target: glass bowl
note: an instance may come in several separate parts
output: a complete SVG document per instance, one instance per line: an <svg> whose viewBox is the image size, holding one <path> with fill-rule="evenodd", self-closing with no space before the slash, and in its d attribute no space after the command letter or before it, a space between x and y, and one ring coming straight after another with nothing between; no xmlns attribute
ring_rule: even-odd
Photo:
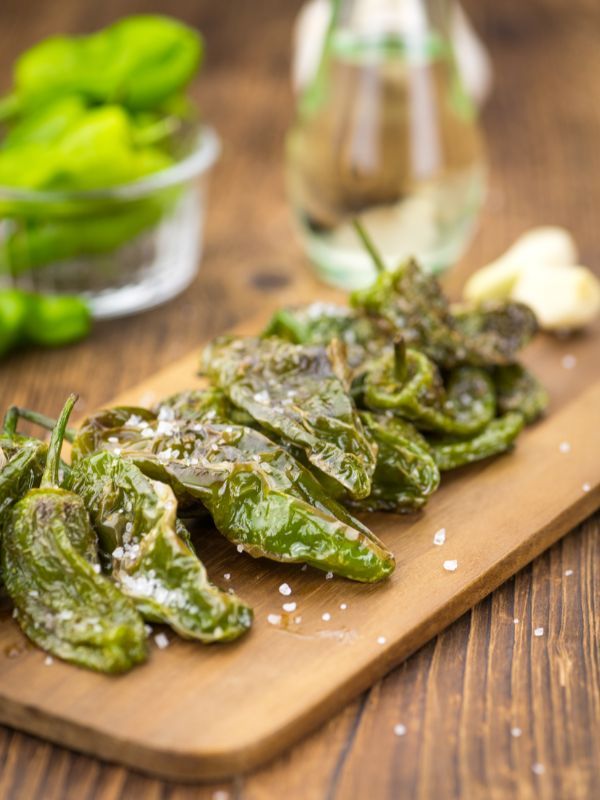
<svg viewBox="0 0 600 800"><path fill-rule="evenodd" d="M96 318L109 318L127 315L165 302L184 290L196 275L201 257L204 221L206 210L208 176L220 152L220 140L212 128L202 125L195 133L187 154L169 168L132 183L93 191L33 191L0 187L0 286L12 286L48 294L78 294L87 299Z"/></svg>

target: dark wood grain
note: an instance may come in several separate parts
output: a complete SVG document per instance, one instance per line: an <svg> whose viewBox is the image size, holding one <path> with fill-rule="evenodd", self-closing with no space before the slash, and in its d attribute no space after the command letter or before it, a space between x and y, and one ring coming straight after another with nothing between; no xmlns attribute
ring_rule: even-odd
<svg viewBox="0 0 600 800"><path fill-rule="evenodd" d="M231 783L206 787L186 787L152 780L4 729L0 735L0 798L214 798L221 792L232 798L432 798L593 798L600 795L600 616L600 524L597 517L573 532L320 730L269 767ZM66 0L51 4L38 0L4 0L0 6L0 75L21 48L54 31L92 29L123 13L151 9L174 13L198 25L207 35L210 56L197 98L224 138L224 155L215 175L205 258L200 276L183 299L136 318L98 326L91 340L65 351L20 353L0 365L0 407L15 400L56 412L68 390L79 390L91 408L184 354L204 338L257 311L273 293L288 297L313 282L292 238L281 168L283 136L293 108L287 80L289 32L297 2L178 0L167 2ZM525 228L545 221L568 225L579 241L585 263L599 263L600 135L600 9L596 0L506 0L502 3L465 3L490 47L496 68L495 95L484 113L491 164L491 191L479 234L464 264L448 279L456 287L467 269L494 256ZM393 727L402 722L407 734L395 737ZM544 626L544 637L531 637L532 628ZM511 737L510 727L521 727L521 737ZM540 763L546 771L536 775L531 766Z"/></svg>

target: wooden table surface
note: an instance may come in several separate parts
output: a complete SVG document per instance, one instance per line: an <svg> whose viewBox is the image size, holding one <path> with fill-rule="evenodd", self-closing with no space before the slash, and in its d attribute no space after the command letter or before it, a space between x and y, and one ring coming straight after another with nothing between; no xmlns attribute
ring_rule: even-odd
<svg viewBox="0 0 600 800"><path fill-rule="evenodd" d="M0 728L0 799L5 800L128 800L132 798L240 798L244 800L338 798L445 800L449 798L553 798L571 800L600 797L600 521L596 514L289 753L255 773L213 786L189 786L162 782L58 748L12 730ZM290 31L299 0L226 1L60 0L2 0L0 7L0 62L3 85L8 83L7 67L20 50L52 32L94 29L124 13L153 10L174 14L199 26L208 39L208 61L196 93L204 111L223 136L224 153L213 180L205 256L200 275L184 297L132 319L99 324L88 341L61 351L19 353L0 365L0 410L13 401L55 414L69 390L81 392L80 410L97 406L193 348L201 340L258 311L265 304L320 291L295 243L283 189L282 144L293 108L288 79ZM506 0L502 3L469 1L464 3L490 48L495 67L495 89L484 115L491 165L491 190L479 233L466 259L449 279L450 287L459 285L467 270L497 255L525 228L539 223L562 223L572 230L581 246L584 263L600 265L600 47L600 6L596 0ZM516 617L524 627L544 626L543 641L518 634L502 623ZM405 736L394 735L394 725L406 725Z"/></svg>

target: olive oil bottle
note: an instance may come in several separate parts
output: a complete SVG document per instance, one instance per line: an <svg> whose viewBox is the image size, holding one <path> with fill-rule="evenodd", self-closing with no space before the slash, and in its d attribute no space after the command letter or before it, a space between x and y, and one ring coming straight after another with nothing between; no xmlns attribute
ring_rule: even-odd
<svg viewBox="0 0 600 800"><path fill-rule="evenodd" d="M287 137L286 156L288 192L306 252L325 281L347 288L363 286L372 281L373 269L349 221L357 216L373 237L390 269L406 256L415 255L427 269L439 273L456 261L467 244L485 192L485 159L474 106L462 86L449 33L451 4L446 0L333 0L331 18L317 71L299 98L296 120Z"/></svg>

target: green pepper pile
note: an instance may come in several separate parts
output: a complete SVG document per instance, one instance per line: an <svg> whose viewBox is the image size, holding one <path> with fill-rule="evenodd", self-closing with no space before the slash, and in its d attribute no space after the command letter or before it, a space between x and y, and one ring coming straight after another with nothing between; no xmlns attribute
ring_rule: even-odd
<svg viewBox="0 0 600 800"><path fill-rule="evenodd" d="M18 283L21 275L36 283L34 274L55 264L86 256L113 252L156 224L174 206L176 189L166 189L135 199L88 198L77 202L77 194L48 194L43 202L32 202L24 192L82 193L130 183L170 167L189 150L196 127L196 112L184 92L203 61L203 44L198 32L169 17L144 15L122 19L104 30L85 36L48 38L21 55L14 66L12 93L0 100L0 189L9 189L0 194L0 285ZM2 328L11 325L0 304L0 352L3 344Z"/></svg>
<svg viewBox="0 0 600 800"><path fill-rule="evenodd" d="M435 279L422 273L413 261L381 274L369 289L353 293L347 309L322 303L277 312L260 337L219 337L205 349L201 368L210 385L165 398L156 408L114 407L94 413L66 435L72 444L71 466L58 470L59 447L72 401L57 424L35 412L11 409L0 442L0 516L4 581L23 631L50 652L84 666L110 671L125 669L145 658L139 619L167 624L182 636L206 642L234 639L250 627L251 611L242 601L211 586L196 555L185 522L210 517L220 533L250 556L303 564L359 582L379 582L394 571L394 555L353 513L366 511L413 512L423 508L439 486L441 473L508 451L525 424L533 422L545 409L548 396L535 377L516 361L516 354L534 335L537 322L527 307L515 304L471 309L451 309ZM54 429L50 446L15 433L18 416ZM58 575L69 575L69 587Z"/></svg>

